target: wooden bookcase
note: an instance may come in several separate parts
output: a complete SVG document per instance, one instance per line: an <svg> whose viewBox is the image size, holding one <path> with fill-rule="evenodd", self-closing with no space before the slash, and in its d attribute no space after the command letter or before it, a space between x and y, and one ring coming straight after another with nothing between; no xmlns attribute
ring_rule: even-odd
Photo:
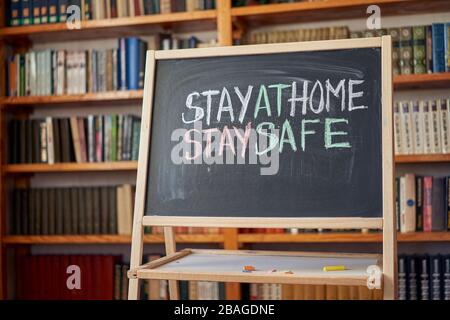
<svg viewBox="0 0 450 320"><path fill-rule="evenodd" d="M6 185L8 180L15 179L27 180L32 174L45 172L63 175L68 172L97 171L113 172L128 171L130 175L136 175L137 162L96 163L65 163L52 165L40 164L26 164L8 165L5 158L6 138L5 119L8 114L18 112L26 112L27 108L37 108L51 105L58 109L73 106L84 106L118 104L131 102L139 103L143 96L142 90L39 97L5 97L5 61L9 48L17 50L26 50L32 42L51 42L111 38L129 35L143 35L170 29L174 32L216 31L220 46L228 46L233 44L233 38L241 35L247 30L253 27L279 24L357 18L366 17L366 7L374 2L370 0L336 0L289 3L232 8L230 0L216 0L216 10L164 14L103 20L83 21L80 30L69 30L64 23L13 27L7 27L4 15L6 2L0 1L0 71L0 186L0 299L6 299L6 248L11 247L23 248L31 245L74 244L96 245L111 244L131 244L131 236L111 235L47 236L10 236L6 234ZM258 243L381 243L381 233L351 233L347 232L284 234L239 234L237 229L224 229L221 234L185 234L175 236L178 243L201 244L215 244L229 250L239 249L243 246ZM450 12L450 0L377 0L383 15L401 15L443 12ZM394 78L394 86L396 90L437 89L450 87L450 73L398 76ZM421 233L398 234L398 242L405 243L427 242L432 243L450 242L450 232ZM397 156L395 160L397 164L412 163L450 163L450 153L441 155L411 155ZM227 284L226 293L228 299L240 299L240 287L236 284ZM145 235L145 244L164 244L164 235Z"/></svg>

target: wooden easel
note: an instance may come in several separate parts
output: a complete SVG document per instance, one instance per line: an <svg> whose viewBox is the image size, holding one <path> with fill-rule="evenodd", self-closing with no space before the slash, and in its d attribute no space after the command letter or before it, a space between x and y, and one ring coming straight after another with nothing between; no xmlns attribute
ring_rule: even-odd
<svg viewBox="0 0 450 320"><path fill-rule="evenodd" d="M160 51L148 51L147 60L142 119L138 173L132 242L129 290L129 299L137 299L139 295L139 279L169 279L170 299L179 299L177 280L265 283L351 285L366 285L367 276L363 267L372 264L378 265L382 272L381 278L384 299L396 299L396 272L397 266L396 237L394 201L394 174L393 157L391 37L386 36L379 38L358 39L296 43L188 50ZM356 218L350 217L328 218L305 218L201 217L159 216L144 216L148 168L155 67L157 60L205 57L264 54L290 52L368 48L381 48L382 136L382 183L383 216L379 218ZM173 227L178 226L197 227L252 228L357 229L383 229L383 255L277 252L210 250L184 250L177 253ZM323 259L327 261L334 259L347 259L348 263L355 263L355 273L324 273L320 270L299 270L293 274L258 272L244 273L239 270L226 270L222 266L219 272L213 268L213 264L194 269L183 269L183 259L194 261L210 257L212 262L216 258L221 259L225 254L239 262L241 257L257 261L262 256L276 256L278 260L297 258L306 260L313 258ZM143 243L143 230L145 226L164 226L166 256L153 262L142 265ZM174 261L179 262L180 268L173 265Z"/></svg>

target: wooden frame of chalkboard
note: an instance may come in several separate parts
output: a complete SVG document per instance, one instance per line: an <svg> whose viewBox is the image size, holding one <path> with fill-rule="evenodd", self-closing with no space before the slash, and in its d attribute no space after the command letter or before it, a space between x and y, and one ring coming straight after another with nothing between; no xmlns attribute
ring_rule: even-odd
<svg viewBox="0 0 450 320"><path fill-rule="evenodd" d="M383 229L383 252L382 267L383 291L385 299L396 299L396 224L394 210L394 185L392 107L391 40L389 36L378 38L356 39L261 45L165 51L148 51L147 59L141 129L141 135L134 216L130 270L129 299L137 299L139 291L139 278L150 278L158 272L152 269L181 257L176 252L173 227L178 226L196 227L275 228L319 228L342 229ZM306 217L302 218L280 217L212 217L144 215L150 154L152 113L155 84L156 62L160 60L261 55L295 52L308 52L353 49L360 48L379 48L381 56L381 102L382 186L382 218L346 217ZM160 226L164 228L167 258L150 265L141 266L143 247L143 230L145 226ZM171 275L165 273L169 282L171 299L179 298L176 280L184 280L176 271ZM189 280L211 280L211 276L205 277L205 272L196 276L190 276ZM237 277L243 282L252 282L252 274L247 274ZM218 281L226 281L227 277L212 272L212 277ZM149 271L142 276L142 269ZM266 280L274 281L273 275Z"/></svg>

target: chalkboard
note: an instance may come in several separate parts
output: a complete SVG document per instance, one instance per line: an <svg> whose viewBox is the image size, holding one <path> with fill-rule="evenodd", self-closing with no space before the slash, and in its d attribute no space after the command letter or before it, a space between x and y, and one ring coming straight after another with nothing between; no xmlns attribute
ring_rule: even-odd
<svg viewBox="0 0 450 320"><path fill-rule="evenodd" d="M382 217L382 168L381 49L377 47L301 52L156 60L145 206L145 215L169 216L264 217Z"/></svg>

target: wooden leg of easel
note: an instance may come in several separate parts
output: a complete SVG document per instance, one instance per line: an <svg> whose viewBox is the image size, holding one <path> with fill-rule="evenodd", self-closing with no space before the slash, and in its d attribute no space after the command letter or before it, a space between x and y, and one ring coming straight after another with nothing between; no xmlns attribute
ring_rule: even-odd
<svg viewBox="0 0 450 320"><path fill-rule="evenodd" d="M130 262L130 270L138 267L142 264L143 244L143 232L142 219L140 219L135 217L132 238L132 242ZM135 300L139 299L140 293L140 283L139 279L129 279L129 283L128 300Z"/></svg>
<svg viewBox="0 0 450 320"><path fill-rule="evenodd" d="M139 279L129 279L129 287L128 296L128 300L138 300L138 299L140 292L139 288L140 286Z"/></svg>
<svg viewBox="0 0 450 320"><path fill-rule="evenodd" d="M164 227L164 232L166 251L166 255L172 254L176 252L176 247L175 236L174 232L173 227ZM173 300L179 300L179 294L178 281L173 280L169 280L169 289L170 299Z"/></svg>
<svg viewBox="0 0 450 320"><path fill-rule="evenodd" d="M394 170L393 141L392 100L392 52L391 47L392 45L391 38L382 36L382 78L386 80L383 83L382 94L383 116L383 135L382 139L383 151L383 243L383 298L386 300L392 300L397 298L397 254L396 225L394 189L395 174Z"/></svg>

